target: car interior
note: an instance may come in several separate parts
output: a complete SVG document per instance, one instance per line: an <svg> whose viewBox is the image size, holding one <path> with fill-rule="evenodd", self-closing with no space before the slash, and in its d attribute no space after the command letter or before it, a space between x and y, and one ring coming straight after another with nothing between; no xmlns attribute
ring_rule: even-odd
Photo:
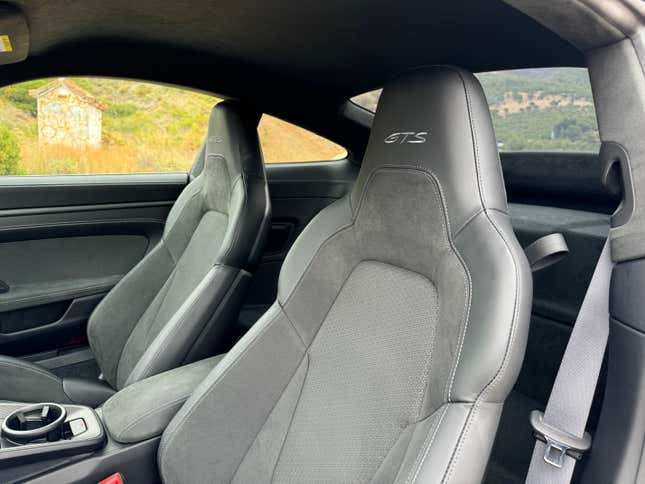
<svg viewBox="0 0 645 484"><path fill-rule="evenodd" d="M645 323L642 292L645 287L645 167L645 4L639 0L476 0L387 2L380 0L167 2L2 0L0 12L0 483L379 483L645 483Z"/></svg>

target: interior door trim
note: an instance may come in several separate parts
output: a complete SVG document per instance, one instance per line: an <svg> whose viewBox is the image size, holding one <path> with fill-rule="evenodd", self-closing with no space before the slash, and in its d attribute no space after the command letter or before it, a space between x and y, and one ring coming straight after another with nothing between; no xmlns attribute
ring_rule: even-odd
<svg viewBox="0 0 645 484"><path fill-rule="evenodd" d="M0 210L6 213L10 210L27 209L56 209L62 207L67 211L72 211L74 207L91 207L95 205L132 204L175 201L188 182L188 173L153 173L149 174L105 175L32 176L0 176Z"/></svg>
<svg viewBox="0 0 645 484"><path fill-rule="evenodd" d="M62 206L27 208L0 210L0 217L18 216L27 215L40 215L56 213L83 212L105 210L116 210L130 208L144 208L149 207L172 206L175 202L171 200L166 201L146 202L116 203L85 205Z"/></svg>

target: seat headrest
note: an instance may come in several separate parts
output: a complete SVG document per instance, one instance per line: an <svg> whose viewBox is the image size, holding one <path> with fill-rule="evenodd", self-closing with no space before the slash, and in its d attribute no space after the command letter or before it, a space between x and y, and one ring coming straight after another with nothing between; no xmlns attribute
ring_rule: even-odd
<svg viewBox="0 0 645 484"><path fill-rule="evenodd" d="M480 84L472 74L458 68L449 66L432 66L411 71L388 84L381 95L360 173L352 194L352 206L356 207L372 173L384 167L404 167L422 169L435 178L440 187L453 233L463 226L473 215L484 209L507 211L506 196L494 132L487 102Z"/></svg>
<svg viewBox="0 0 645 484"><path fill-rule="evenodd" d="M262 113L236 101L226 100L215 105L212 109L209 119L207 135L198 159L191 171L192 176L198 175L203 169L204 165L210 157L219 155L226 159L229 170L232 176L241 172L263 176L264 171L262 153L257 132L257 127Z"/></svg>

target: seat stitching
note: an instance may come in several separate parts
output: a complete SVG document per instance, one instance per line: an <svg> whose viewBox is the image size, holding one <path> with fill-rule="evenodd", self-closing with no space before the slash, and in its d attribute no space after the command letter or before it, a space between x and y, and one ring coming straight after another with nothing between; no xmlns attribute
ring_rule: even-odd
<svg viewBox="0 0 645 484"><path fill-rule="evenodd" d="M280 303L281 302L277 301L275 302L280 306L285 317L291 326L298 337L303 346L303 347L306 351L308 349L308 345L305 343L304 339L301 335L296 326L286 312L284 308Z"/></svg>
<svg viewBox="0 0 645 484"><path fill-rule="evenodd" d="M449 404L445 404L439 419L432 432L428 432L422 448L425 449L423 453L418 455L415 461L415 465L411 468L415 469L414 476L411 471L406 480L406 484L415 483L418 476L428 454L434 442L445 415L448 409Z"/></svg>

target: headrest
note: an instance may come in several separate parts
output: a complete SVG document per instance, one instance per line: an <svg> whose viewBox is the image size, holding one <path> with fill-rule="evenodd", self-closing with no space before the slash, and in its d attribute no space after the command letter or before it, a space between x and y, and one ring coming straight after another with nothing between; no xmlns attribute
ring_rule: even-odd
<svg viewBox="0 0 645 484"><path fill-rule="evenodd" d="M262 113L235 101L227 100L214 105L210 115L207 134L199 156L190 173L195 176L202 172L205 163L219 155L226 160L230 174L233 178L241 172L263 176L264 171L262 154L257 131L257 127Z"/></svg>
<svg viewBox="0 0 645 484"><path fill-rule="evenodd" d="M473 75L461 69L449 66L432 66L412 71L388 84L381 95L361 169L352 194L352 206L356 207L372 173L384 167L405 167L423 170L437 180L454 234L471 218L483 209L507 210L506 198L496 141L489 110L481 85Z"/></svg>

